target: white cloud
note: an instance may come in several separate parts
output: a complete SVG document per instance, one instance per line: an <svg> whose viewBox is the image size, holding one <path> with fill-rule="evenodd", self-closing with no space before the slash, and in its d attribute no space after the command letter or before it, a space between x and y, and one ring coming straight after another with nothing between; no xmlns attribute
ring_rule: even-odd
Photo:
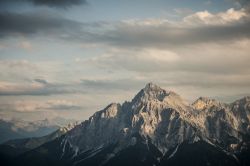
<svg viewBox="0 0 250 166"><path fill-rule="evenodd" d="M142 51L142 55L140 55L140 58L145 60L147 61L164 62L173 62L178 61L180 57L174 52L167 50L150 49L146 49Z"/></svg>
<svg viewBox="0 0 250 166"><path fill-rule="evenodd" d="M158 19L152 18L150 19L142 19L144 20L137 19L133 19L125 20L121 21L122 25L121 23L121 29L122 27L123 26L127 26L125 25L129 26L134 27L138 26L145 27L145 26L148 27L157 27L163 25L172 23L169 20L165 19Z"/></svg>
<svg viewBox="0 0 250 166"><path fill-rule="evenodd" d="M188 16L184 17L183 22L189 25L198 25L202 24L209 25L224 25L234 23L236 23L245 17L248 17L248 15L247 11L243 8L239 10L235 10L234 8L230 8L232 9L228 9L226 12L222 12L214 14L210 13L211 12L205 11L197 12Z"/></svg>
<svg viewBox="0 0 250 166"><path fill-rule="evenodd" d="M7 111L26 112L35 112L54 111L66 111L79 110L83 108L78 104L75 102L63 99L59 99L57 100L50 100L43 102L45 101L27 100L19 100L10 102L2 103L0 104L2 112L3 111Z"/></svg>
<svg viewBox="0 0 250 166"><path fill-rule="evenodd" d="M92 65L92 64L105 68L115 68L120 69L122 68L126 70L126 69L137 70L144 70L148 71L156 69L160 67L164 62L164 65L169 63L173 63L179 60L180 56L176 53L168 50L152 49L133 50L117 49L112 49L103 55L98 57L92 58L89 59L84 61L85 66L86 65Z"/></svg>
<svg viewBox="0 0 250 166"><path fill-rule="evenodd" d="M158 26L175 27L195 26L206 25L223 25L239 23L240 22L245 21L244 18L249 18L249 14L247 10L248 9L242 8L237 10L233 8L231 8L223 12L213 13L210 12L206 10L193 13L190 9L184 9L173 9L178 13L185 12L186 14L181 21L171 21L165 18L154 18L139 20L141 19L134 19L124 20L120 23L123 23L122 26L130 26L135 28L136 26L149 27L160 27Z"/></svg>
<svg viewBox="0 0 250 166"><path fill-rule="evenodd" d="M26 91L31 90L29 91L40 89L44 87L44 85L40 83L36 82L28 84L13 83L9 82L0 82L0 91L1 93L8 92L17 92Z"/></svg>

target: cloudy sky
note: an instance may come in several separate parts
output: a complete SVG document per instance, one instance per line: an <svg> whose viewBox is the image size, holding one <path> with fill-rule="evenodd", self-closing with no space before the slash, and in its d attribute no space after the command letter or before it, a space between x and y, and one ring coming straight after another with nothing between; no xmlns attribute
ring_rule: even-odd
<svg viewBox="0 0 250 166"><path fill-rule="evenodd" d="M166 89L174 91L190 102L201 96L205 96L218 99L225 102L230 102L250 94L250 3L246 0L188 0L182 1L168 0L35 0L0 0L0 117L5 119L20 118L27 120L34 120L59 116L66 118L85 119L111 102L122 102L130 99L149 82L153 82Z"/></svg>

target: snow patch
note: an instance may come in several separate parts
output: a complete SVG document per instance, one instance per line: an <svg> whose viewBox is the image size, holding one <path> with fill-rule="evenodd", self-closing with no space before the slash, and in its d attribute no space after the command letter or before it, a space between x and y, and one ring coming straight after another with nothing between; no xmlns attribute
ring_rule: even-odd
<svg viewBox="0 0 250 166"><path fill-rule="evenodd" d="M177 146L173 152L168 158L169 159L173 157L176 153L178 149L179 145L177 145Z"/></svg>

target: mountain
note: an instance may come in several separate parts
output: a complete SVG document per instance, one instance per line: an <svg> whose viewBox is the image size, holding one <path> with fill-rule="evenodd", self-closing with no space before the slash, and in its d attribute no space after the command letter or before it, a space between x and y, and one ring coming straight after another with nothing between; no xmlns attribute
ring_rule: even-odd
<svg viewBox="0 0 250 166"><path fill-rule="evenodd" d="M54 119L47 119L36 121L31 122L27 121L24 121L20 119L16 119L6 120L0 119L0 134L1 132L0 139L0 144L9 140L25 138L32 137L39 137L44 136L53 132L59 129L61 127L73 121L61 118L56 118Z"/></svg>
<svg viewBox="0 0 250 166"><path fill-rule="evenodd" d="M246 97L229 104L222 103L212 99L201 97L191 104L187 102L179 95L174 92L165 90L149 82L130 102L124 102L123 104L113 103L102 110L97 112L87 120L76 126L65 134L32 150L15 157L15 160L8 160L8 157L2 157L2 161L7 165L38 165L42 166L47 165L61 165L90 166L136 165L138 166L145 165L151 166L156 165L168 165L172 166L179 165L217 165L224 166L228 165L233 166L250 165L250 122L250 98Z"/></svg>

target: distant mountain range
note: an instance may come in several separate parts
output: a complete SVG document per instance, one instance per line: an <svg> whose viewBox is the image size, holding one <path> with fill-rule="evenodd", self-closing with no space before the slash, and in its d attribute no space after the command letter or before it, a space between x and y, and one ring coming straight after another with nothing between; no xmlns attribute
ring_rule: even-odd
<svg viewBox="0 0 250 166"><path fill-rule="evenodd" d="M44 136L53 132L57 130L61 127L73 122L73 120L63 119L58 117L59 118L50 119L46 119L32 122L26 121L19 119L6 120L0 119L0 144L9 140L16 139L34 137L39 137Z"/></svg>
<svg viewBox="0 0 250 166"><path fill-rule="evenodd" d="M167 91L149 82L130 102L125 102L121 104L112 103L102 110L97 112L87 120L75 126L61 135L52 139L48 139L38 146L34 146L29 150L14 156L1 151L0 157L1 165L56 166L54 165L67 166L126 166L130 165L137 166L179 166L183 165L202 166L250 166L250 97L245 97L229 104L226 104L215 100L203 97L198 98L194 103L190 104L181 98L181 96L171 91ZM11 146L15 149L15 145Z"/></svg>
<svg viewBox="0 0 250 166"><path fill-rule="evenodd" d="M73 123L69 123L67 126L61 127L55 131L47 135L40 137L35 137L18 139L10 140L0 145L0 154L9 156L14 157L15 157L30 150L34 149L45 143L52 141L57 138L63 135L70 130L75 127L78 123L79 122L75 122Z"/></svg>

